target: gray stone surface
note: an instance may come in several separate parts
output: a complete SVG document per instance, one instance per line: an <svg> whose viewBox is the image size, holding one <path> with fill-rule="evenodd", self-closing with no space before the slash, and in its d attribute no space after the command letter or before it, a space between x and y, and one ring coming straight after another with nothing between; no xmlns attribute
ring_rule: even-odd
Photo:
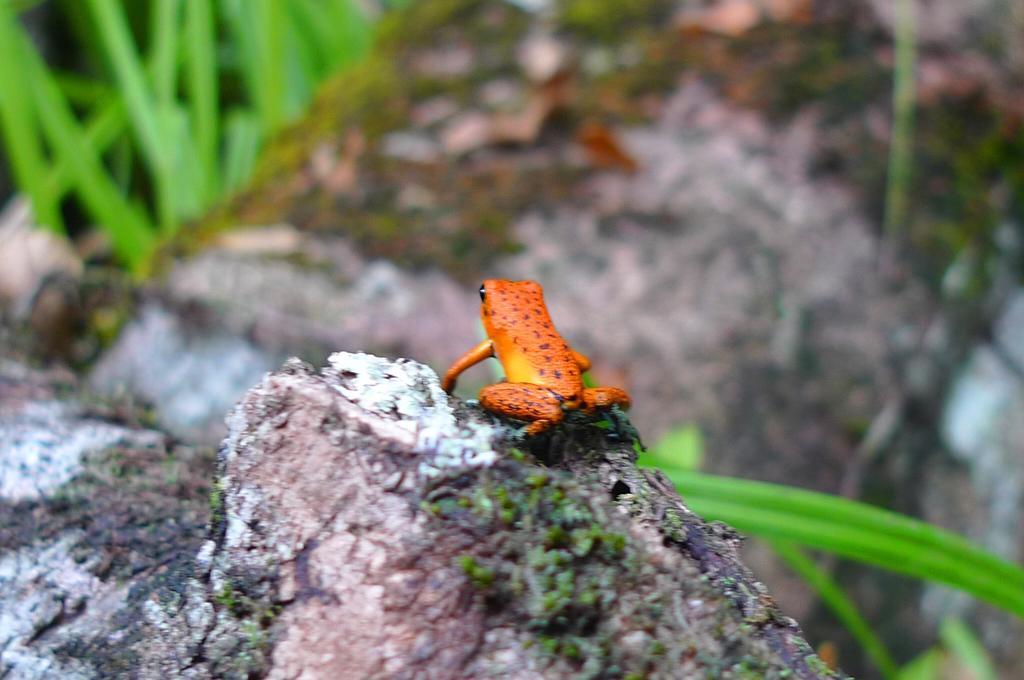
<svg viewBox="0 0 1024 680"><path fill-rule="evenodd" d="M84 402L71 376L60 371L43 372L5 358L0 361L0 535L0 676L14 678L90 678L122 676L130 670L129 643L140 638L141 624L139 604L175 562L195 552L205 519L205 485L211 472L210 457L184 447L168 448L166 434L132 424L137 416L130 409Z"/></svg>
<svg viewBox="0 0 1024 680"><path fill-rule="evenodd" d="M243 337L228 332L216 323L191 321L188 314L174 314L158 304L152 303L145 306L120 334L116 343L93 367L89 380L91 387L104 395L131 394L152 405L159 423L169 431L190 441L215 445L224 435L223 415L240 396L279 360L271 351L259 348Z"/></svg>
<svg viewBox="0 0 1024 680"><path fill-rule="evenodd" d="M973 349L947 397L941 423L944 442L964 472L961 476L932 489L924 496L924 504L930 519L953 527L1010 562L1020 564L1024 559L1024 526L1021 521L1021 508L1024 504L1024 335L1024 289L1017 288L1009 295L997 319L991 341L979 345ZM1020 622L1002 614L990 613L977 618L984 641L992 647L1015 651L1019 655ZM954 612L962 616L979 613L977 605L965 596L938 587L928 587L922 606L929 615L937 618Z"/></svg>

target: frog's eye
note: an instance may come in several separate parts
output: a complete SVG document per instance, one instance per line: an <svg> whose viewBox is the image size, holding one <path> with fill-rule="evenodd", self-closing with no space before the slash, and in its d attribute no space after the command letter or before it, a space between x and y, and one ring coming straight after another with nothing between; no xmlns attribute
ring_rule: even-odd
<svg viewBox="0 0 1024 680"><path fill-rule="evenodd" d="M482 301L486 300L485 299L486 293L485 288L483 284L480 285L479 292L481 300Z"/></svg>

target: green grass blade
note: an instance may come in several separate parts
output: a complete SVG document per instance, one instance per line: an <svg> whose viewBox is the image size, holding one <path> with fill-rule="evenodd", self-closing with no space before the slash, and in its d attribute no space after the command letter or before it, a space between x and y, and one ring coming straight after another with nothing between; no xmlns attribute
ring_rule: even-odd
<svg viewBox="0 0 1024 680"><path fill-rule="evenodd" d="M286 103L285 108L288 119L292 119L297 114L303 110L311 99L318 79L317 68L310 56L312 46L308 44L303 36L293 23L289 22L285 28L284 98Z"/></svg>
<svg viewBox="0 0 1024 680"><path fill-rule="evenodd" d="M17 15L38 5L42 4L43 0L7 0L9 6Z"/></svg>
<svg viewBox="0 0 1024 680"><path fill-rule="evenodd" d="M940 669L942 665L943 654L940 650L932 648L928 650L920 655L901 669L898 676L898 680L940 680Z"/></svg>
<svg viewBox="0 0 1024 680"><path fill-rule="evenodd" d="M373 34L372 23L356 3L351 0L328 0L327 7L331 15L331 22L333 38L332 61L333 67L337 68L357 61L367 54L372 43Z"/></svg>
<svg viewBox="0 0 1024 680"><path fill-rule="evenodd" d="M893 79L893 120L890 138L890 150L885 203L884 232L888 237L894 237L905 229L908 214L912 156L914 115L916 86L914 77L916 44L914 6L914 0L895 0L895 59Z"/></svg>
<svg viewBox="0 0 1024 680"><path fill-rule="evenodd" d="M222 4L226 21L236 47L238 64L244 78L248 97L257 111L264 130L269 131L277 129L285 119L284 103L284 61L285 15L281 3L274 0L225 0Z"/></svg>
<svg viewBox="0 0 1024 680"><path fill-rule="evenodd" d="M660 466L663 461L669 467L692 471L699 470L703 461L704 443L700 429L692 424L684 424L675 427L664 435L661 440L654 444L645 456L647 461L656 461L652 464Z"/></svg>
<svg viewBox="0 0 1024 680"><path fill-rule="evenodd" d="M119 92L122 97L143 157L152 175L155 189L157 220L163 233L170 233L175 227L173 176L169 154L166 147L163 126L167 121L162 121L157 109L155 96L147 86L143 68L132 40L122 8L112 0L86 0L96 24L98 32L113 69Z"/></svg>
<svg viewBox="0 0 1024 680"><path fill-rule="evenodd" d="M291 17L291 24L299 39L298 41L304 48L303 55L311 74L318 78L326 74L331 63L333 40L330 18L325 5L321 2L306 0L297 0L287 4Z"/></svg>
<svg viewBox="0 0 1024 680"><path fill-rule="evenodd" d="M958 558L964 553L947 553L932 549L922 549L884 534L850 528L827 518L809 518L789 512L769 511L744 504L691 496L686 497L694 509L710 518L720 519L742 530L770 539L789 540L810 547L817 548L915 577L936 581L969 592L979 598L1008 610L1024 618L1024 591L1012 588L992 574L979 572L966 561Z"/></svg>
<svg viewBox="0 0 1024 680"><path fill-rule="evenodd" d="M173 171L178 179L173 188L180 193L173 197L178 217L184 221L198 216L204 206L201 174L198 156L194 146L194 137L190 127L188 114L183 106L173 105L167 110L168 122L166 126L170 139L174 140Z"/></svg>
<svg viewBox="0 0 1024 680"><path fill-rule="evenodd" d="M217 80L216 39L210 0L190 0L186 5L185 26L187 47L188 102L201 175L204 202L206 206L218 195L220 174L218 160L219 134L219 121Z"/></svg>
<svg viewBox="0 0 1024 680"><path fill-rule="evenodd" d="M109 177L92 148L84 142L85 136L56 83L27 39L20 36L17 62L28 74L29 90L50 145L67 168L78 194L86 208L109 235L116 254L135 273L142 273L154 246L153 233L144 215L125 200Z"/></svg>
<svg viewBox="0 0 1024 680"><path fill-rule="evenodd" d="M1024 591L1024 569L1009 563L977 547L962 537L924 522L873 506L830 495L778 485L683 471L668 467L663 467L677 485L686 489L688 494L714 499L718 498L750 506L792 513L803 517L829 519L840 525L895 538L908 547L944 551L954 551L969 559L971 564L1000 578Z"/></svg>
<svg viewBox="0 0 1024 680"><path fill-rule="evenodd" d="M663 469L693 509L711 518L726 521L741 530L773 540L784 540L831 552L898 572L959 588L1024 618L1024 570L973 545L959 536L922 522L871 506L823 494L776 485L707 475L670 468Z"/></svg>
<svg viewBox="0 0 1024 680"><path fill-rule="evenodd" d="M67 72L60 72L53 75L63 94L72 105L87 107L96 106L108 100L112 91L109 84L73 73Z"/></svg>
<svg viewBox="0 0 1024 680"><path fill-rule="evenodd" d="M261 143L261 131L258 118L248 111L236 110L231 113L226 121L225 144L224 191L230 193L239 190L250 177L255 166Z"/></svg>
<svg viewBox="0 0 1024 680"><path fill-rule="evenodd" d="M799 548L790 542L780 541L770 541L772 547L788 566L804 580L818 594L822 601L858 642L872 660L886 680L895 678L898 672L898 667L888 650L865 619L861 615L856 606L846 595L836 582Z"/></svg>
<svg viewBox="0 0 1024 680"><path fill-rule="evenodd" d="M257 21L257 36L259 47L257 55L257 64L260 86L258 94L259 103L258 107L266 130L276 130L294 110L290 110L285 79L285 25L286 19L282 3L277 0L252 0Z"/></svg>
<svg viewBox="0 0 1024 680"><path fill-rule="evenodd" d="M962 621L955 619L946 619L940 627L940 637L945 645L961 662L970 672L973 680L997 680L997 675L989 656L980 642Z"/></svg>
<svg viewBox="0 0 1024 680"><path fill-rule="evenodd" d="M65 228L59 211L57 197L48 191L45 180L46 162L43 153L41 136L30 103L24 95L27 89L18 48L23 31L7 6L0 2L0 127L13 176L33 205L35 222L53 231L63 233Z"/></svg>
<svg viewBox="0 0 1024 680"><path fill-rule="evenodd" d="M156 0L151 12L150 38L152 46L150 61L153 86L157 107L161 108L170 107L174 103L177 77L178 29L179 0Z"/></svg>
<svg viewBox="0 0 1024 680"><path fill-rule="evenodd" d="M109 147L126 129L127 119L122 100L116 97L110 97L95 113L85 125L83 143L92 149L97 156L102 155ZM71 188L72 178L66 162L61 158L57 158L54 163L45 180L46 191L53 197L61 197Z"/></svg>

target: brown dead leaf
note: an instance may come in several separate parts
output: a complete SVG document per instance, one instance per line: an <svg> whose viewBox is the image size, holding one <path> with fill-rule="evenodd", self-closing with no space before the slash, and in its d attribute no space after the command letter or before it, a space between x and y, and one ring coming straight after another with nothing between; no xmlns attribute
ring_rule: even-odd
<svg viewBox="0 0 1024 680"><path fill-rule="evenodd" d="M536 140L547 121L554 112L566 106L572 98L574 81L570 50L565 42L548 33L538 32L527 37L519 47L518 62L531 86L520 111L513 112L503 111L492 113L472 112L464 114L451 122L442 133L441 141L446 152L452 155L459 155L485 146L497 144L529 144Z"/></svg>
<svg viewBox="0 0 1024 680"><path fill-rule="evenodd" d="M489 115L476 111L460 114L447 125L441 133L441 144L447 154L454 156L464 154L490 144L492 123Z"/></svg>
<svg viewBox="0 0 1024 680"><path fill-rule="evenodd" d="M698 10L685 10L677 16L676 23L679 29L686 33L711 33L734 37L742 36L762 20L761 6L753 0L723 0L717 4Z"/></svg>
<svg viewBox="0 0 1024 680"><path fill-rule="evenodd" d="M537 138L552 109L549 103L538 97L531 97L523 111L515 114L507 114L499 113L493 116L490 121L489 142L497 144L529 144Z"/></svg>
<svg viewBox="0 0 1024 680"><path fill-rule="evenodd" d="M504 143L527 144L536 140L544 124L553 113L565 107L569 102L573 93L573 81L572 72L562 71L533 88L523 111L517 114L496 114L492 120L491 143Z"/></svg>
<svg viewBox="0 0 1024 680"><path fill-rule="evenodd" d="M813 0L766 0L766 7L769 15L773 20L781 22L788 22L804 24L809 23L813 20L814 14L813 9Z"/></svg>
<svg viewBox="0 0 1024 680"><path fill-rule="evenodd" d="M311 155L309 163L309 173L314 182L330 193L337 194L349 193L356 188L358 173L358 162L366 147L365 138L360 130L349 130L340 151L336 143L325 143L318 146Z"/></svg>
<svg viewBox="0 0 1024 680"><path fill-rule="evenodd" d="M452 155L467 153L476 149L495 144L528 144L536 140L545 123L554 112L566 106L573 94L573 74L565 70L531 89L523 110L513 113L501 112L490 114L471 112L458 117L446 127L441 136L441 142L446 152Z"/></svg>
<svg viewBox="0 0 1024 680"><path fill-rule="evenodd" d="M228 251L239 253L261 255L288 255L298 252L302 244L303 237L293 226L286 224L269 226L235 229L218 235L214 242L215 246Z"/></svg>
<svg viewBox="0 0 1024 680"><path fill-rule="evenodd" d="M624 170L631 173L639 170L639 165L633 156L627 152L612 130L602 124L594 122L587 122L578 131L576 137L578 142L584 150L590 163L599 168L611 168Z"/></svg>
<svg viewBox="0 0 1024 680"><path fill-rule="evenodd" d="M539 32L530 35L519 45L518 56L518 62L526 76L531 82L543 84L548 82L567 70L570 57L570 52L565 42L546 32Z"/></svg>
<svg viewBox="0 0 1024 680"><path fill-rule="evenodd" d="M743 35L766 19L781 22L808 23L813 17L813 0L723 0L706 8L694 10L683 10L676 18L676 26L685 33L712 33L734 38Z"/></svg>

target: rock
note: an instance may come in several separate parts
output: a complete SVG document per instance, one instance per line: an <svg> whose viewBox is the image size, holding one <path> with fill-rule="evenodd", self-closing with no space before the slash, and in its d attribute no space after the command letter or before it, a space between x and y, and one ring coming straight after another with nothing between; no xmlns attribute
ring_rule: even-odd
<svg viewBox="0 0 1024 680"><path fill-rule="evenodd" d="M746 672L763 677L827 677L791 619L784 617L736 557L737 534L693 515L659 475L636 470L631 447L606 441L603 431L577 423L536 451L549 465L509 446L505 429L479 410L448 399L431 369L410 360L390 361L364 354L336 353L320 372L294 359L250 390L228 419L230 431L219 454L214 513L209 537L197 554L195 575L172 596L149 600L142 677L296 677L321 678L410 677L598 677L636 673L648 677L728 677Z"/></svg>
<svg viewBox="0 0 1024 680"><path fill-rule="evenodd" d="M161 432L136 426L137 414L120 406L85 407L66 374L36 372L10 361L0 364L0 440L40 451L48 438L44 423L78 444L50 483L19 481L0 503L0 674L20 678L183 677L187 678L548 677L642 674L646 677L827 677L829 673L737 556L738 536L724 525L707 523L690 512L661 476L635 468L633 450L575 415L557 437L533 442L528 453L509 446L509 430L476 407L448 398L430 368L406 359L392 361L365 354L335 353L320 373L294 359L251 389L231 413L209 504L210 457L190 447L172 446ZM24 479L50 477L51 468L34 464L17 468Z"/></svg>
<svg viewBox="0 0 1024 680"><path fill-rule="evenodd" d="M163 433L130 424L116 409L106 412L74 398L78 390L65 373L33 371L9 359L0 362L0 568L0 676L15 678L89 678L121 676L135 666L132 643L141 640L143 600L196 552L203 532L211 457L189 447L171 446Z"/></svg>
<svg viewBox="0 0 1024 680"><path fill-rule="evenodd" d="M58 399L40 375L12 362L0 363L0 452L0 500L13 503L38 500L44 498L79 474L88 461L112 446L124 440L134 440L141 445L152 446L155 442L146 435L87 415L80 404Z"/></svg>
<svg viewBox="0 0 1024 680"><path fill-rule="evenodd" d="M119 336L117 342L95 365L90 376L90 385L101 394L115 395L126 391L153 405L159 422L171 432L188 440L214 446L224 435L223 415L242 394L279 360L272 352L258 348L243 337L227 332L217 323L190 315L186 312L173 313L159 304L151 303L143 308Z"/></svg>
<svg viewBox="0 0 1024 680"><path fill-rule="evenodd" d="M1024 289L1018 288L1011 292L996 321L992 338L973 349L947 397L941 423L944 442L957 463L955 472L938 467L929 473L923 504L928 520L968 535L986 548L1014 563L1020 563L1024 552L1024 534L1020 519L1020 509L1024 499L1024 418L1024 312ZM1019 620L1000 612L988 611L961 594L931 585L925 590L922 609L933 618L972 615L988 649L1008 650L1010 654L1020 654L1018 642L1024 628Z"/></svg>

